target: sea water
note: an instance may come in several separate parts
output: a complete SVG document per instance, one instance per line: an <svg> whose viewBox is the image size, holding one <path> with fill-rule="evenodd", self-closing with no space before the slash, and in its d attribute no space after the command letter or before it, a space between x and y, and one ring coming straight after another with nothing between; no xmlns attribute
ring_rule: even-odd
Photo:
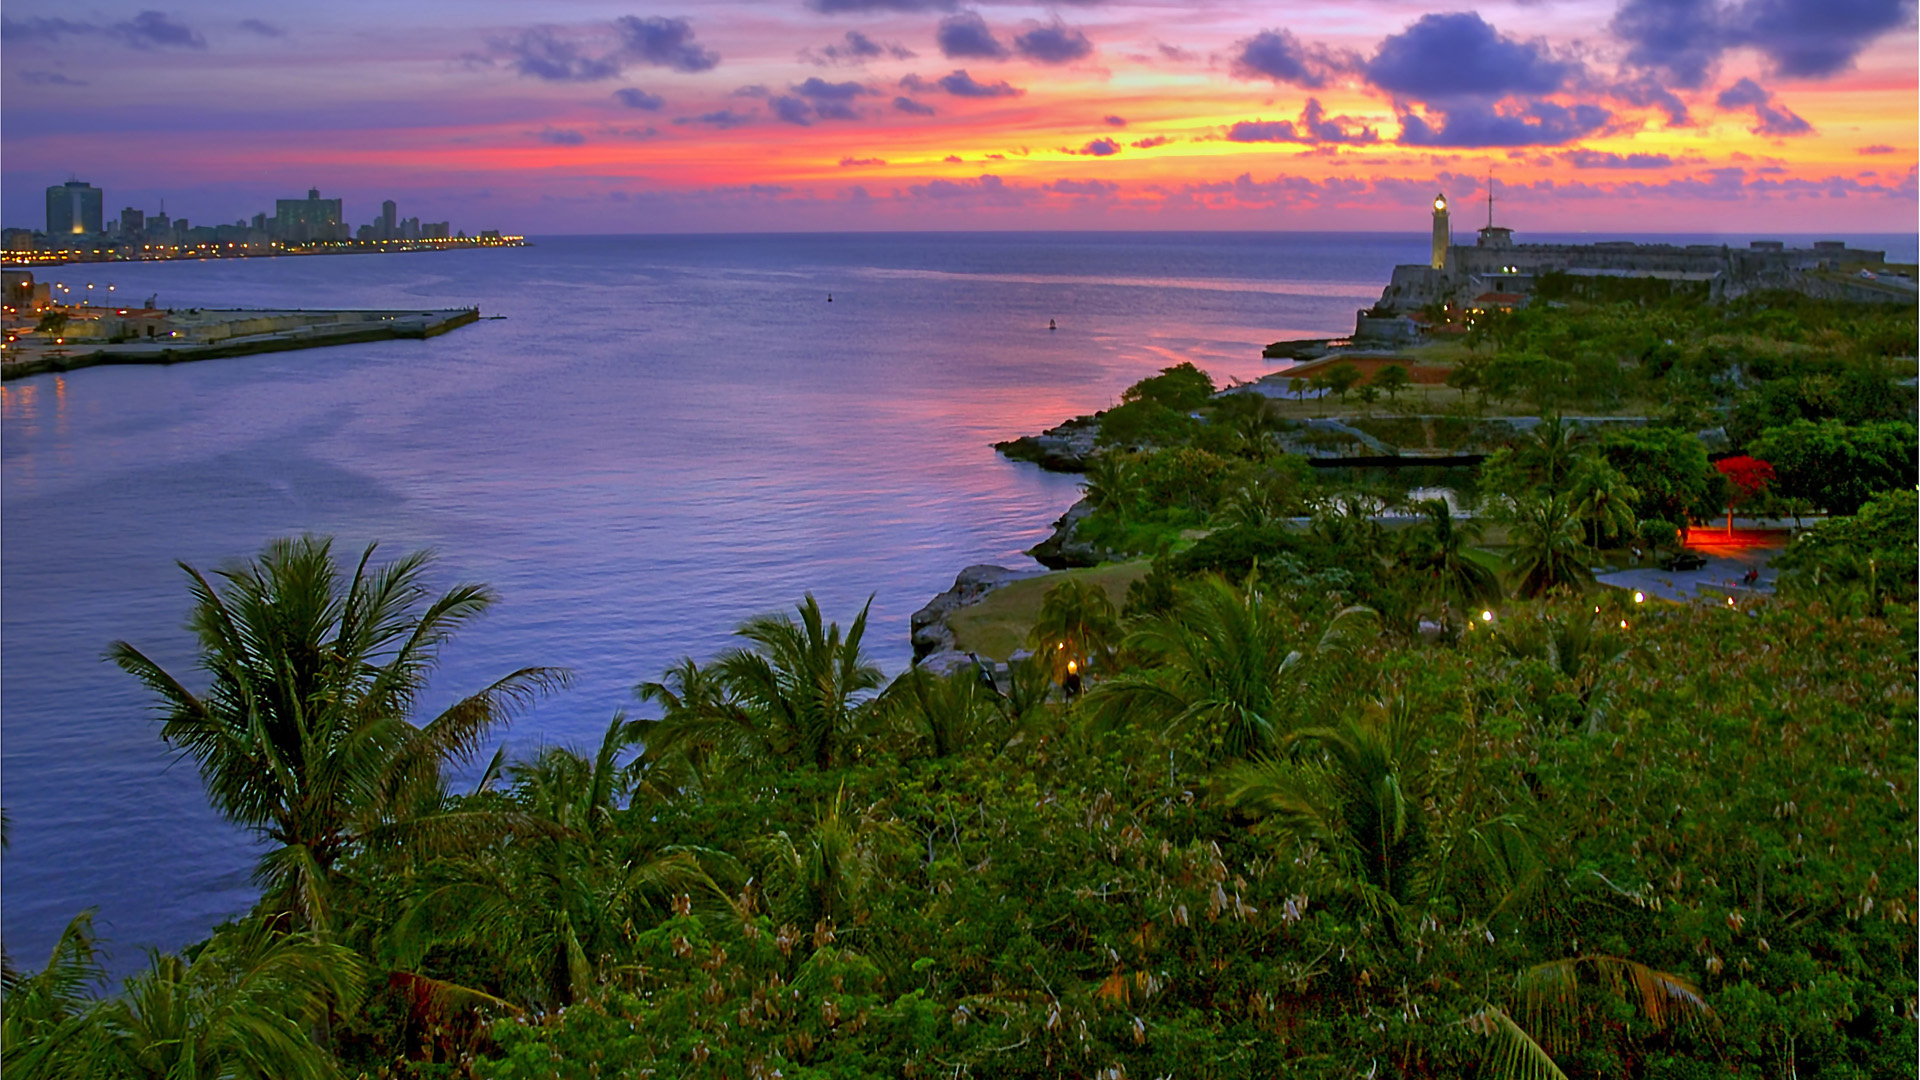
<svg viewBox="0 0 1920 1080"><path fill-rule="evenodd" d="M1022 553L1078 495L1077 480L999 458L989 444L1113 404L1124 387L1162 367L1190 359L1223 383L1273 371L1259 349L1277 338L1342 335L1398 263L1424 259L1424 234L899 234L895 235L549 238L523 249L63 267L44 274L73 288L176 308L480 308L490 319L429 341L397 341L155 367L96 368L6 383L0 394L0 796L11 824L0 890L5 947L19 965L36 969L67 919L92 906L121 971L139 966L144 947L179 948L253 903L253 841L207 808L196 771L160 742L153 698L101 654L123 638L198 688L187 585L176 559L207 570L256 554L268 539L308 532L333 536L343 560L376 540L384 553L436 550L435 585L484 581L501 596L494 610L447 645L423 708L429 713L525 664L567 666L577 681L500 733L513 752L595 741L617 710L636 707L631 690L681 657L711 658L746 617L790 608L809 590L843 626L871 599L866 648L891 675L909 664L908 617L971 563L1031 566Z"/></svg>

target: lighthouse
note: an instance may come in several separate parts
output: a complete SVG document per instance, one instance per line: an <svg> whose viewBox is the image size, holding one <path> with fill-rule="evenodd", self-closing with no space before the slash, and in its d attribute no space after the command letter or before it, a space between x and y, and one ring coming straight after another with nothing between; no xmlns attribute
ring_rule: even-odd
<svg viewBox="0 0 1920 1080"><path fill-rule="evenodd" d="M1447 203L1445 193L1438 193L1434 201L1431 267L1436 270L1447 270L1450 241L1450 232Z"/></svg>

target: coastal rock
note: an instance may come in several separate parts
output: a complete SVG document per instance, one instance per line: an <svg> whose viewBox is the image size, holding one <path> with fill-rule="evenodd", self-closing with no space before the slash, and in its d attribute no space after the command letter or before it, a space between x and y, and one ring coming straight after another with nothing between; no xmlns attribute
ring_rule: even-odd
<svg viewBox="0 0 1920 1080"><path fill-rule="evenodd" d="M969 659L955 650L954 635L945 620L954 612L977 602L995 589L1011 582L1034 576L1039 571L1017 570L986 564L978 564L966 568L957 576L953 587L937 596L910 617L911 639L916 662L942 672Z"/></svg>
<svg viewBox="0 0 1920 1080"><path fill-rule="evenodd" d="M1083 416L1070 419L1035 436L1025 436L993 444L996 450L1013 460L1030 461L1049 471L1079 473L1086 472L1088 462L1095 452L1100 426L1097 416Z"/></svg>
<svg viewBox="0 0 1920 1080"><path fill-rule="evenodd" d="M1054 533L1026 553L1047 568L1054 570L1098 565L1108 554L1105 550L1077 538L1077 529L1080 523L1093 513L1093 505L1084 498L1078 501L1053 523Z"/></svg>

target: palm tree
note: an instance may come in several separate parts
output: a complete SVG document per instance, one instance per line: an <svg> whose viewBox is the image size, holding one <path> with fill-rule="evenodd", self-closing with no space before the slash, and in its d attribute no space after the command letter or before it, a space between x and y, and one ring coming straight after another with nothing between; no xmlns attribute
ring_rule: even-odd
<svg viewBox="0 0 1920 1080"><path fill-rule="evenodd" d="M968 665L942 676L915 665L893 681L879 700L879 708L895 726L907 745L933 758L945 758L979 747L997 753L1017 729L1009 723L1007 713L995 706L1000 700L996 692L983 683L978 668Z"/></svg>
<svg viewBox="0 0 1920 1080"><path fill-rule="evenodd" d="M1229 495L1222 512L1226 522L1249 527L1260 528L1277 525L1297 513L1301 505L1299 477L1278 469L1263 469L1252 474L1239 488Z"/></svg>
<svg viewBox="0 0 1920 1080"><path fill-rule="evenodd" d="M1549 414L1543 418L1515 448L1517 462L1535 484L1553 492L1562 492L1576 460L1579 429L1566 423L1558 414Z"/></svg>
<svg viewBox="0 0 1920 1080"><path fill-rule="evenodd" d="M1405 703L1375 709L1337 725L1296 730L1279 743L1280 756L1236 764L1226 774L1228 801L1258 815L1296 843L1316 843L1339 860L1348 884L1370 908L1387 917L1410 898L1428 848L1425 760L1418 746L1418 730Z"/></svg>
<svg viewBox="0 0 1920 1080"><path fill-rule="evenodd" d="M1575 1046L1583 1017L1580 1006L1582 969L1589 971L1599 990L1631 1006L1635 1006L1656 1031L1691 1024L1714 1026L1719 1019L1697 986L1680 976L1620 957L1590 954L1537 964L1516 973L1512 990L1518 1004L1511 1010L1489 1001L1467 1021L1468 1028L1490 1038L1488 1073L1503 1078L1542 1078L1564 1080L1566 1075L1552 1058Z"/></svg>
<svg viewBox="0 0 1920 1080"><path fill-rule="evenodd" d="M551 748L532 760L507 766L508 791L497 797L513 813L539 824L483 851L446 860L422 873L418 890L389 935L388 946L404 968L416 968L428 948L437 944L460 944L495 955L514 994L535 1007L563 1006L585 999L605 974L608 959L629 951L643 904L696 884L709 884L693 849L653 847L646 842L644 815L629 814L630 772L618 759L636 744L645 729L616 714L592 758L567 748Z"/></svg>
<svg viewBox="0 0 1920 1080"><path fill-rule="evenodd" d="M8 970L4 986L4 1008L0 1008L0 1068L8 1077L47 1078L85 1077L91 1074L90 1062L100 1043L97 1002L90 990L106 981L101 952L92 924L92 908L73 918L55 944L45 968L25 975Z"/></svg>
<svg viewBox="0 0 1920 1080"><path fill-rule="evenodd" d="M784 614L760 616L747 621L735 633L753 643L751 648L727 650L703 669L686 660L669 672L665 682L643 684L637 691L643 699L659 701L667 708L647 737L663 751L692 747L741 759L769 758L826 769L846 764L858 753L856 740L872 709L871 693L883 685L884 675L861 651L871 598L843 636L838 623L825 623L816 599L809 593L798 606L799 623Z"/></svg>
<svg viewBox="0 0 1920 1080"><path fill-rule="evenodd" d="M1051 672L1056 682L1064 681L1070 672L1083 670L1091 665L1103 669L1111 663L1115 644L1120 635L1118 610L1102 586L1080 578L1068 577L1045 592L1036 621L1028 636L1029 643Z"/></svg>
<svg viewBox="0 0 1920 1080"><path fill-rule="evenodd" d="M1573 511L1584 527L1588 541L1594 547L1600 547L1604 542L1633 537L1636 526L1634 507L1640 496L1639 491L1627 482L1626 476L1601 457L1589 456L1581 459L1570 472L1568 484Z"/></svg>
<svg viewBox="0 0 1920 1080"><path fill-rule="evenodd" d="M791 919L821 927L852 923L863 905L869 888L882 878L881 869L886 847L901 840L902 832L897 821L855 811L848 804L845 786L840 787L830 805L816 810L814 823L797 839L783 829L755 845L764 860L770 895Z"/></svg>
<svg viewBox="0 0 1920 1080"><path fill-rule="evenodd" d="M1098 714L1113 719L1151 718L1171 729L1189 732L1208 758L1240 758L1267 751L1289 728L1320 687L1376 629L1378 619L1370 609L1354 607L1340 611L1308 653L1300 651L1278 605L1255 588L1244 592L1212 575L1184 589L1172 613L1148 620L1126 639L1127 648L1158 657L1159 663L1142 671L1123 673L1101 684L1088 697Z"/></svg>
<svg viewBox="0 0 1920 1080"><path fill-rule="evenodd" d="M1582 586L1591 583L1592 577L1586 563L1589 553L1567 496L1543 492L1517 501L1514 506L1509 561L1517 579L1516 592L1525 597L1537 597L1557 588Z"/></svg>
<svg viewBox="0 0 1920 1080"><path fill-rule="evenodd" d="M323 929L329 925L337 864L351 852L465 840L501 824L479 815L441 812L444 768L468 760L491 729L571 679L561 668L529 667L512 673L418 726L409 719L445 640L492 605L494 594L483 586L464 583L433 599L423 581L432 555L419 551L379 568L370 567L376 545L367 546L348 579L333 559L330 539L307 536L273 541L254 561L216 574L223 588L183 562L195 603L189 624L201 644L200 666L212 683L198 695L126 641L114 642L107 655L157 694L166 717L161 736L197 764L213 805L225 817L269 841L255 869L269 911L289 914L299 926Z"/></svg>
<svg viewBox="0 0 1920 1080"><path fill-rule="evenodd" d="M1111 513L1124 520L1138 510L1142 485L1140 455L1110 448L1089 458L1082 489L1088 501L1095 509Z"/></svg>
<svg viewBox="0 0 1920 1080"><path fill-rule="evenodd" d="M337 1075L334 1060L312 1037L312 1028L336 1010L351 1010L358 1005L365 972L351 949L304 934L283 934L261 919L222 929L192 957L153 953L147 969L126 979L120 997L96 1002L86 987L105 981L88 911L72 920L43 971L9 981L0 1059L9 1078L132 1077L177 1080L222 1077L278 1077L319 1080Z"/></svg>
<svg viewBox="0 0 1920 1080"><path fill-rule="evenodd" d="M148 970L127 979L122 996L102 1006L101 1021L107 1037L100 1053L101 1074L186 1080L233 1076L269 1076L300 1080L326 1080L338 1074L333 1057L314 1041L310 1030L332 1012L356 1009L365 975L361 961L346 947L305 934L284 935L259 921L219 934L190 961L176 955L155 955Z"/></svg>
<svg viewBox="0 0 1920 1080"><path fill-rule="evenodd" d="M1496 572L1467 555L1467 549L1479 531L1475 522L1455 520L1445 500L1437 499L1421 500L1415 507L1425 520L1408 534L1406 565L1425 577L1427 597L1439 607L1443 633L1452 634L1454 614L1470 619L1473 609L1499 601L1502 593Z"/></svg>

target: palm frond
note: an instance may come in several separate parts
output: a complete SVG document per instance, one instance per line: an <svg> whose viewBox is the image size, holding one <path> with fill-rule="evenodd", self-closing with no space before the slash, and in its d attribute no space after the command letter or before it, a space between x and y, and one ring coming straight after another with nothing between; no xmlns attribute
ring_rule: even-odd
<svg viewBox="0 0 1920 1080"><path fill-rule="evenodd" d="M1488 1072L1501 1080L1567 1080L1565 1073L1557 1066L1551 1055L1503 1010L1493 1005L1489 1005L1469 1019L1469 1024L1480 1029L1493 1043L1485 1063Z"/></svg>

